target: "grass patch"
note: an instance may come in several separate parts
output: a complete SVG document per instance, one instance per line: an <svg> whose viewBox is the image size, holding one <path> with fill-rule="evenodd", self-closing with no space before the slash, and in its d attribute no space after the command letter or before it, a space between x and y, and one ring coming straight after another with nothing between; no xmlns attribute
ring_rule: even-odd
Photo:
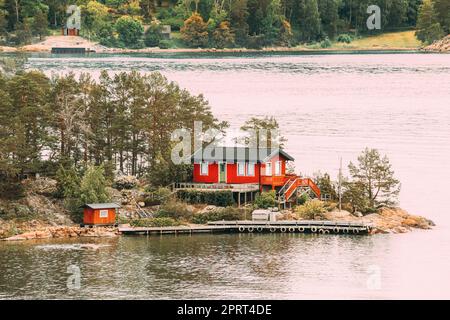
<svg viewBox="0 0 450 320"><path fill-rule="evenodd" d="M353 40L350 44L337 42L333 44L332 48L344 48L367 49L385 49L394 48L414 49L418 48L423 44L415 37L415 33L414 29L409 31L395 32L381 34L379 35L367 36Z"/></svg>
<svg viewBox="0 0 450 320"><path fill-rule="evenodd" d="M178 221L174 219L165 217L161 217L160 218L156 218L134 219L130 221L129 222L130 226L135 227L161 227L178 226L182 224Z"/></svg>
<svg viewBox="0 0 450 320"><path fill-rule="evenodd" d="M420 48L423 44L415 37L415 30L408 30L410 31L393 32L376 35L371 35L353 38L350 43L343 42L341 38L341 42L334 40L329 47L322 42L319 42L297 46L298 49L318 50L322 49L335 50L367 50L371 49L374 50L378 49L382 50L395 49L411 49L411 50Z"/></svg>

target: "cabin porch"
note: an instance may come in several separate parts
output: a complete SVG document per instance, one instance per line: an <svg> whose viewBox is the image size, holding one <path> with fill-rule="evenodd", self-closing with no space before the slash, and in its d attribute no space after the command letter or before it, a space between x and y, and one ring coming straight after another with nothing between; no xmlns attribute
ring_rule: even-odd
<svg viewBox="0 0 450 320"><path fill-rule="evenodd" d="M260 188L258 184L235 184L213 183L206 183L184 182L174 183L172 186L172 191L175 192L179 190L184 190L207 191L221 191L228 190L232 192L235 199L239 207L243 204L245 204L249 202L253 202L256 196L256 194L260 192Z"/></svg>

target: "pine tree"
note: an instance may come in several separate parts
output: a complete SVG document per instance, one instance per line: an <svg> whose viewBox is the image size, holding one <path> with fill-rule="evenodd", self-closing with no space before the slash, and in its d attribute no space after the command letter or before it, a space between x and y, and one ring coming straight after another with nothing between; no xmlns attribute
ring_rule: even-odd
<svg viewBox="0 0 450 320"><path fill-rule="evenodd" d="M11 120L13 124L11 129L12 133L15 137L15 150L13 154L18 171L22 173L26 171L37 172L40 166L43 150L51 148L52 139L50 135L50 120L48 103L50 94L50 81L44 74L34 71L18 74L9 80L7 86L12 105L14 109L14 115Z"/></svg>
<svg viewBox="0 0 450 320"><path fill-rule="evenodd" d="M348 167L354 183L357 183L362 186L361 192L363 192L370 207L373 208L384 205L390 205L395 203L400 190L400 183L394 176L393 170L388 158L386 156L382 157L376 149L370 149L366 148L358 158L358 162L355 166L351 161Z"/></svg>
<svg viewBox="0 0 450 320"><path fill-rule="evenodd" d="M434 9L437 16L437 19L443 29L444 33L449 34L450 32L450 1L448 0L433 0L434 5Z"/></svg>
<svg viewBox="0 0 450 320"><path fill-rule="evenodd" d="M247 22L248 14L247 0L231 0L230 5L229 11L231 27L235 35L236 43L241 44L241 45L245 43L247 39L249 31L249 26Z"/></svg>
<svg viewBox="0 0 450 320"><path fill-rule="evenodd" d="M336 36L338 25L339 18L338 9L338 0L318 0L318 6L320 14L320 18L322 25L321 27L322 29L331 40Z"/></svg>
<svg viewBox="0 0 450 320"><path fill-rule="evenodd" d="M321 23L320 17L318 9L318 5L317 0L299 0L299 13L298 15L300 31L300 41L305 41L307 42L319 40L321 31L320 29Z"/></svg>
<svg viewBox="0 0 450 320"><path fill-rule="evenodd" d="M441 26L437 19L437 15L434 8L433 2L430 0L424 0L423 4L419 8L416 36L419 40L425 43L430 43L443 37L444 34Z"/></svg>
<svg viewBox="0 0 450 320"><path fill-rule="evenodd" d="M104 168L101 166L89 166L83 177L81 181L80 188L80 198L83 203L103 203L109 201L110 197L106 189L106 180L104 174Z"/></svg>
<svg viewBox="0 0 450 320"><path fill-rule="evenodd" d="M44 36L48 35L48 25L47 14L40 10L38 10L33 20L32 29L32 33L35 35L39 36L39 37L41 41Z"/></svg>

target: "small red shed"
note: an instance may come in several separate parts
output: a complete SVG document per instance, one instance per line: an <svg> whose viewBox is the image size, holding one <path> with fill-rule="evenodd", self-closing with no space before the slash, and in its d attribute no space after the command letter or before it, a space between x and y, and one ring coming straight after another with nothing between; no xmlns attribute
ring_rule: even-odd
<svg viewBox="0 0 450 320"><path fill-rule="evenodd" d="M96 204L86 204L83 206L84 212L84 217L83 219L84 225L114 225L116 222L116 210L121 207L114 203L100 203Z"/></svg>

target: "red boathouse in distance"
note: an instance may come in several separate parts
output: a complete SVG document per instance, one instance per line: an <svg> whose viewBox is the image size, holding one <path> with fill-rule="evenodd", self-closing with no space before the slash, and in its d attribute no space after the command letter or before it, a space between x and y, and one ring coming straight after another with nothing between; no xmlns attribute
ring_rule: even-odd
<svg viewBox="0 0 450 320"><path fill-rule="evenodd" d="M96 225L101 226L114 225L116 222L116 210L121 207L114 203L101 203L97 204L86 204L82 207L84 210L84 214L83 221L84 225Z"/></svg>

